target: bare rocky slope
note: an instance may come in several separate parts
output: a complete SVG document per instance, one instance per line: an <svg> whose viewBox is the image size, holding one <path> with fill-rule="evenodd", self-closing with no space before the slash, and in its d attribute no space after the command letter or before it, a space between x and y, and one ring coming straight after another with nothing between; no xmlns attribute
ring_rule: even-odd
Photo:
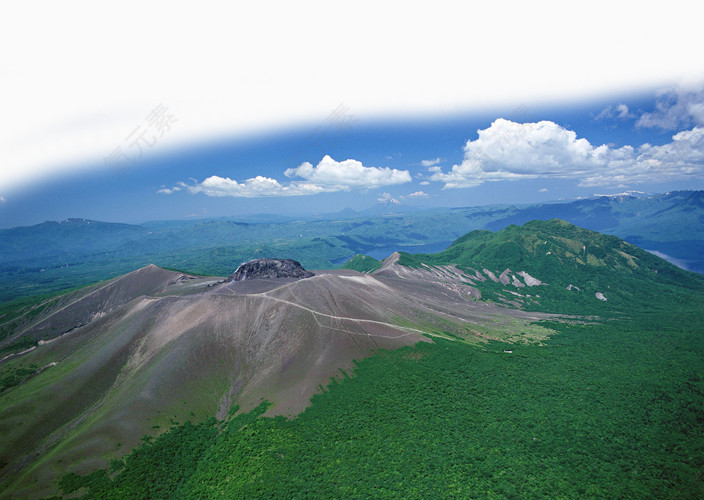
<svg viewBox="0 0 704 500"><path fill-rule="evenodd" d="M314 276L312 272L305 270L299 262L291 259L281 259L259 258L241 264L233 274L228 277L227 281L241 281L255 279L290 278L298 279L307 278Z"/></svg>
<svg viewBox="0 0 704 500"><path fill-rule="evenodd" d="M56 474L72 471L85 473L132 449L145 433L158 433L172 422L223 416L235 405L247 412L264 399L273 402L268 414L294 416L308 406L311 396L335 377L354 368L354 362L378 351L430 341L433 335L482 341L485 337L536 342L551 332L531 323L547 316L474 301L474 290L441 271L400 274L392 257L375 276L349 270L325 271L306 278L267 278L239 281L199 277L148 266L104 284L70 294L24 326L18 334L44 339L36 349L4 362L43 368L17 386L0 394L0 483L23 495L49 495Z"/></svg>

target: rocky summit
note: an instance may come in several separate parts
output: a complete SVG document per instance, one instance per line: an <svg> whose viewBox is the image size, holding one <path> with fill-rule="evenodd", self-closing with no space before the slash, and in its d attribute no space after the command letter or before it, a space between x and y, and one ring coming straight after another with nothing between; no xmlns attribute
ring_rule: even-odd
<svg viewBox="0 0 704 500"><path fill-rule="evenodd" d="M241 264L233 274L229 276L227 281L240 281L256 279L287 278L299 279L312 277L315 273L305 270L299 262L291 259L278 259L262 258L249 261Z"/></svg>

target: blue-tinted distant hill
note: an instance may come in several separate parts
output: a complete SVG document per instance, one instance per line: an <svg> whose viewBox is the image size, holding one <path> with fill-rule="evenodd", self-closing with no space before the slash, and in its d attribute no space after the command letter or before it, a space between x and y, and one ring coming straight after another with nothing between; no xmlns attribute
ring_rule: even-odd
<svg viewBox="0 0 704 500"><path fill-rule="evenodd" d="M439 251L467 232L478 229L499 230L513 224L558 218L584 228L618 236L644 249L653 251L692 271L704 272L704 191L680 191L662 194L627 193L563 202L524 206L498 206L447 208L407 211L403 205L382 207L377 211L363 212L346 211L299 219L267 215L179 221L156 221L133 225L78 219L0 230L0 301L39 293L56 291L114 277L150 263L200 274L227 275L242 262L260 257L293 258L309 269L338 268L358 253L381 259L396 251L412 253L430 253Z"/></svg>
<svg viewBox="0 0 704 500"><path fill-rule="evenodd" d="M128 242L148 238L149 230L142 226L116 223L109 223L84 219L71 218L63 221L49 221L33 226L26 226L0 230L0 263L4 264L29 259L40 259L54 256L71 255L88 255L96 252L111 251Z"/></svg>

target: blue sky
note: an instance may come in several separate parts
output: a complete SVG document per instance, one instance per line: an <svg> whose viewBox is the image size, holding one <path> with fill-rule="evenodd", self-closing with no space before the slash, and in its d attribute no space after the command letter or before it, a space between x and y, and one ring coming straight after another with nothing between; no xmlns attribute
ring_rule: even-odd
<svg viewBox="0 0 704 500"><path fill-rule="evenodd" d="M143 145L143 158L108 163L104 157L96 167L58 176L8 196L2 204L0 223L4 227L75 217L124 222L202 217L239 216L261 213L306 215L336 212L348 208L363 210L383 201L414 207L457 206L542 202L630 190L653 192L704 188L703 92L701 87L670 87L631 94L624 92L584 102L562 103L525 103L515 107L444 116L417 116L412 119L362 120L343 102L318 123L249 136L236 136L159 154L158 137ZM124 151L137 156L138 146Z"/></svg>
<svg viewBox="0 0 704 500"><path fill-rule="evenodd" d="M576 13L567 3L550 1L486 3L479 5L439 2L432 7L359 0L351 5L312 0L302 6L281 1L245 4L206 0L197 9L160 2L126 1L99 5L85 0L68 0L59 5L54 2L14 3L0 7L0 43L15 48L0 55L0 228L75 217L127 222L272 213L298 215L365 209L381 201L413 207L458 206L549 201L631 189L656 192L702 188L703 67L698 16L682 16L693 8L690 1L674 0L666 6L621 4L598 0Z"/></svg>

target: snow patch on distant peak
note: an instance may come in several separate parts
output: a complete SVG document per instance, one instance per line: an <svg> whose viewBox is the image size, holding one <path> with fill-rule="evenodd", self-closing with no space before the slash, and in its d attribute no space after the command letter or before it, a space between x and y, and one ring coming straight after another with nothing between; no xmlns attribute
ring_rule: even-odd
<svg viewBox="0 0 704 500"><path fill-rule="evenodd" d="M593 197L597 198L601 197L612 198L635 197L644 197L648 194L642 191L631 190L629 191L625 191L620 193L610 194L596 194L598 193L593 194Z"/></svg>

